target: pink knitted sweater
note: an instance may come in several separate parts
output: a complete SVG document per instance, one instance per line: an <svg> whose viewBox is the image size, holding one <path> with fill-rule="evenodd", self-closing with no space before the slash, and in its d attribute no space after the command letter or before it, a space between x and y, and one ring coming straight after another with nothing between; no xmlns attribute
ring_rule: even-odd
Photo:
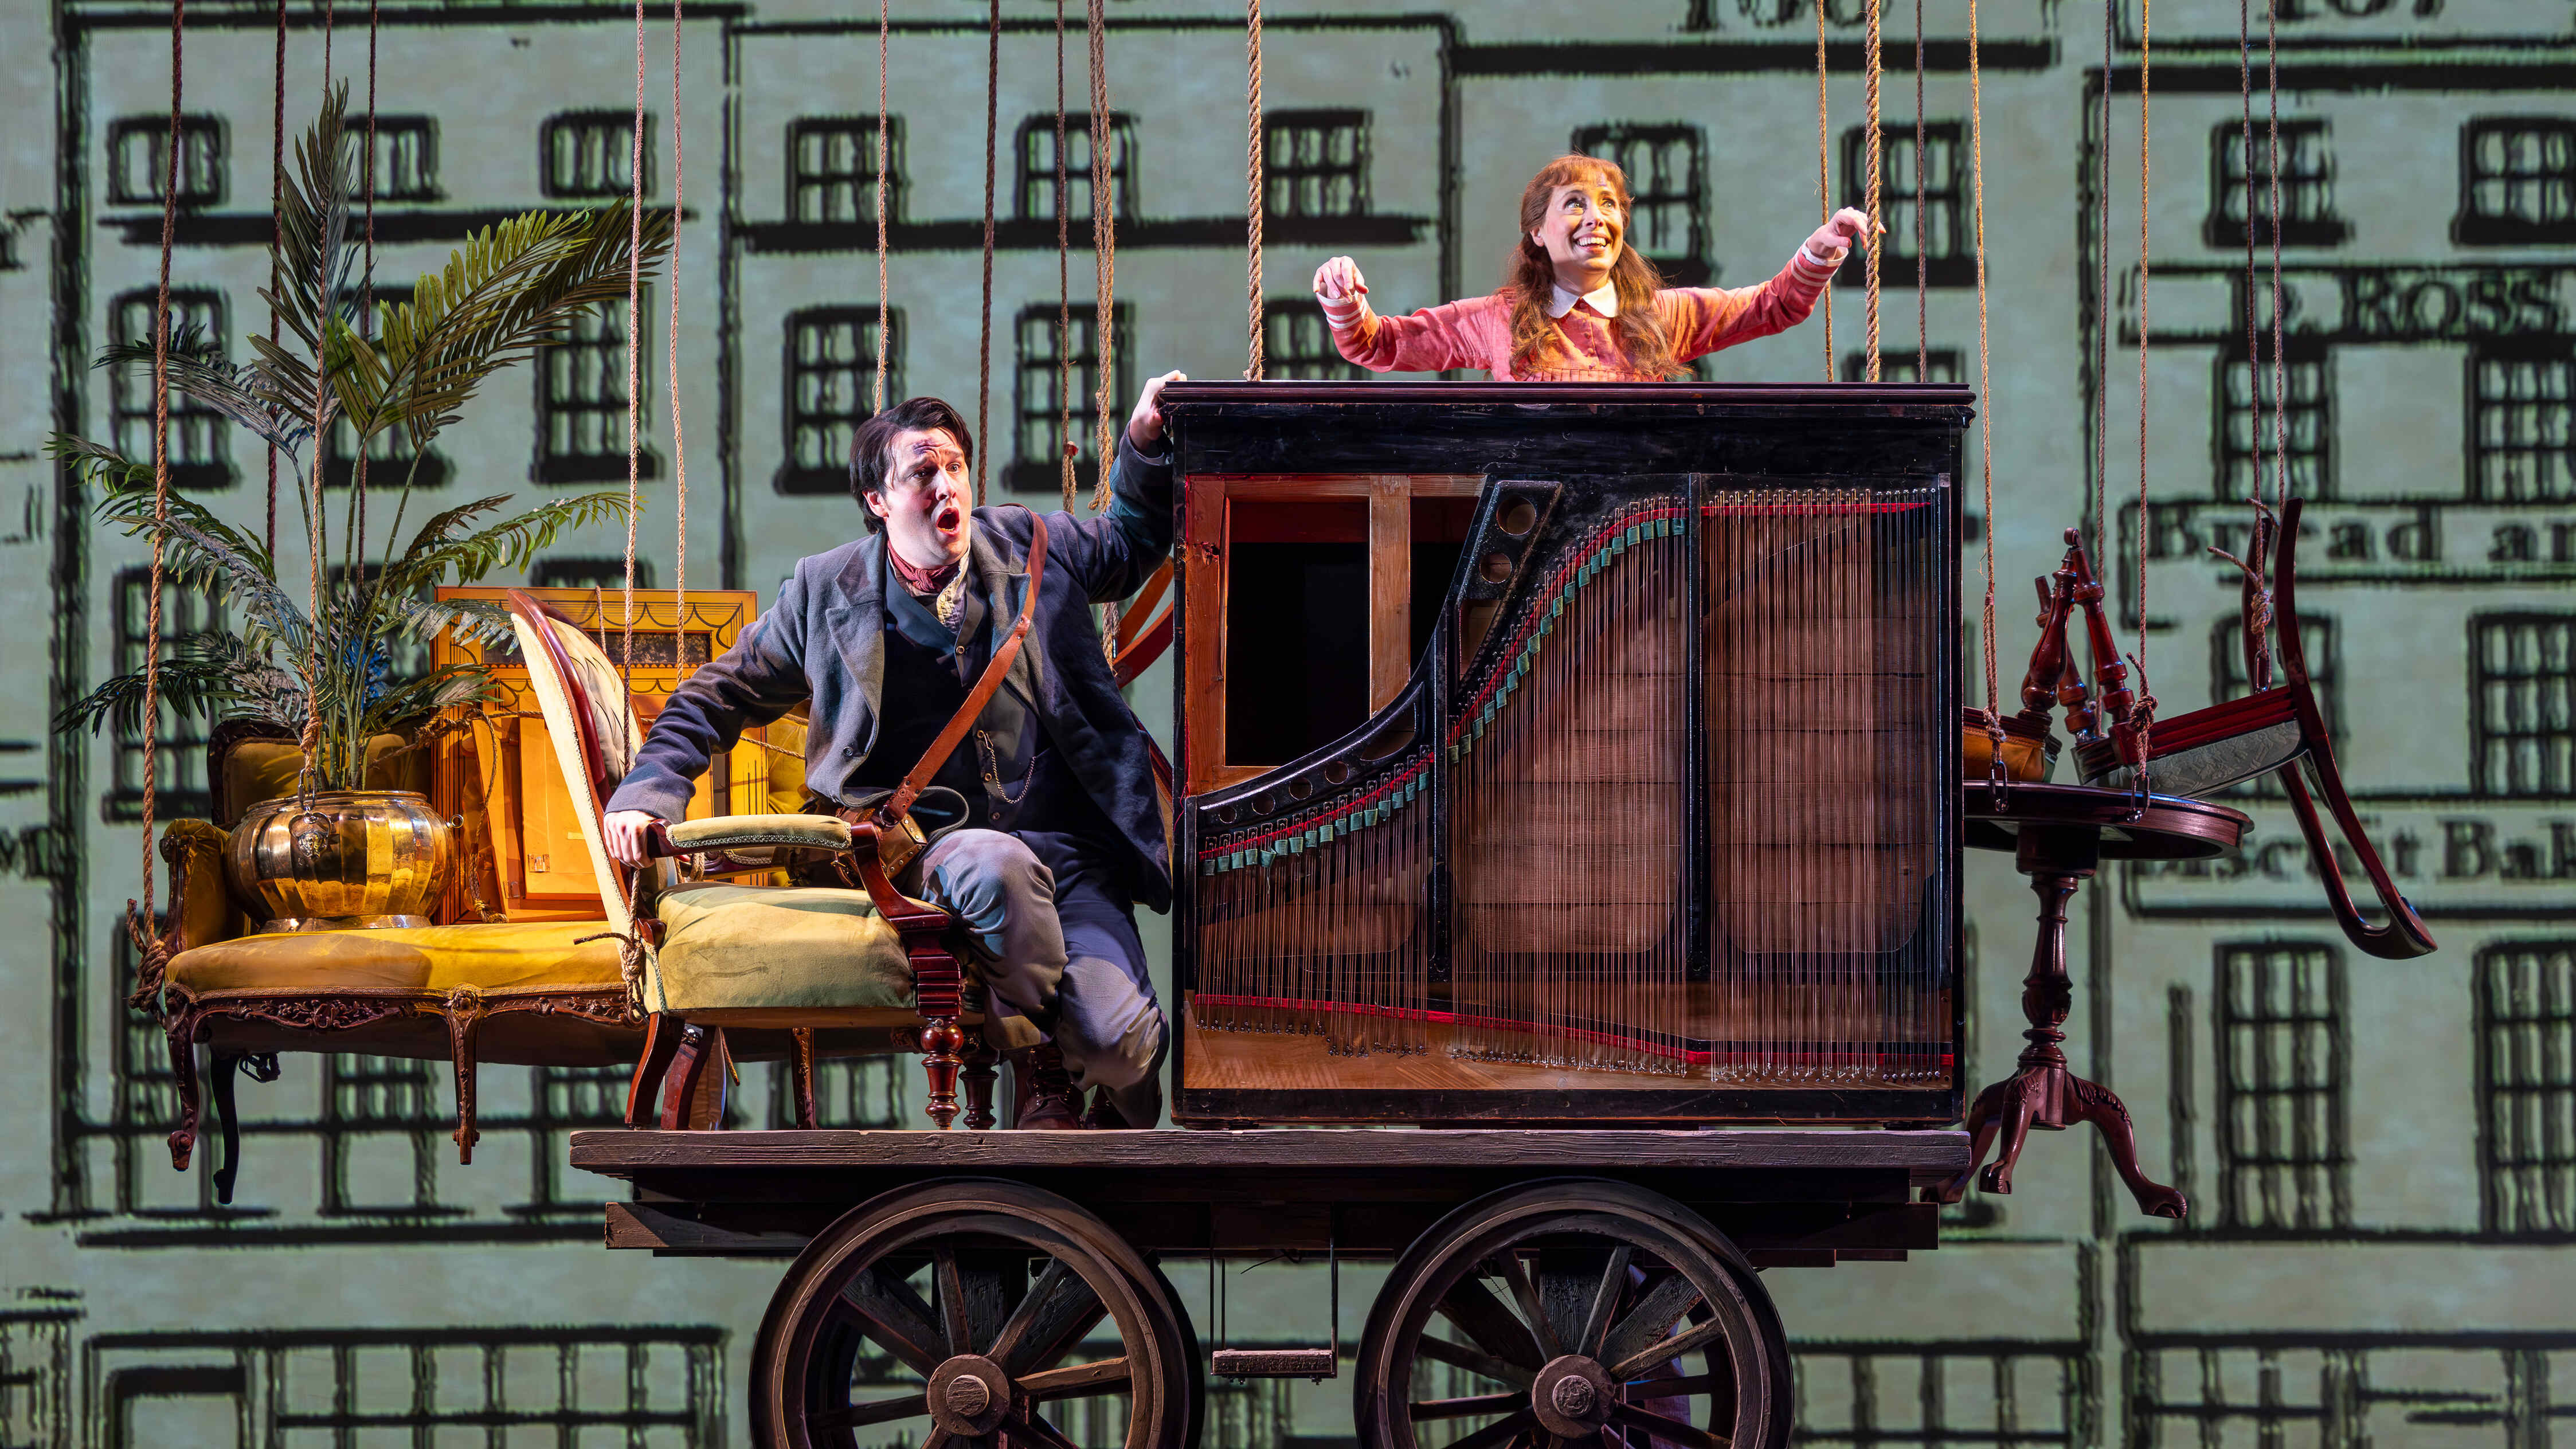
<svg viewBox="0 0 2576 1449"><path fill-rule="evenodd" d="M1496 381L1571 382L1666 380L1634 369L1611 322L1584 300L1554 320L1555 336L1524 373L1511 369L1511 295L1498 293L1455 301L1400 317L1378 316L1362 296L1322 303L1338 350L1347 360L1375 371L1483 370ZM1812 259L1802 247L1774 278L1758 286L1742 288L1666 288L1653 300L1680 362L1787 329L1808 318L1833 269Z"/></svg>

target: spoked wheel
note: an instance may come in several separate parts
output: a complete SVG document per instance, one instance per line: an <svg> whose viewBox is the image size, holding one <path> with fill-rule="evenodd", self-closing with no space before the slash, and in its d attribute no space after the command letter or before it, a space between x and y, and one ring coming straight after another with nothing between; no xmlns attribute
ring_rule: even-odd
<svg viewBox="0 0 2576 1449"><path fill-rule="evenodd" d="M1358 1353L1354 1412L1364 1449L1555 1449L1576 1445L1648 1449L1778 1449L1790 1439L1790 1368L1785 1339L1767 1294L1740 1253L1704 1220L1663 1196L1613 1182L1565 1181L1507 1190L1463 1206L1429 1230L1398 1260L1370 1314Z"/></svg>
<svg viewBox="0 0 2576 1449"><path fill-rule="evenodd" d="M850 1449L863 1431L890 1425L921 1449L1069 1449L1104 1432L1127 1449L1166 1449L1186 1443L1193 1409L1186 1334L1156 1273L1095 1215L1054 1194L1005 1181L954 1180L888 1193L848 1213L801 1253L772 1299L753 1358L752 1413L759 1442L769 1449ZM1118 1344L1085 1347L1105 1327Z"/></svg>

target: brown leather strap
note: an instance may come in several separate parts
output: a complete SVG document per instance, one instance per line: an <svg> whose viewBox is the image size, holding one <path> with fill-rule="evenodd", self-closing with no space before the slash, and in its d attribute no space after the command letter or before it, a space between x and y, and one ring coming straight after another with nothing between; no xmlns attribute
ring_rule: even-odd
<svg viewBox="0 0 2576 1449"><path fill-rule="evenodd" d="M875 818L885 826L900 821L967 733L1000 686L1032 626L1038 603L1049 536L1043 519L1031 511L1032 535L1026 566L1027 590L1019 616L1008 636L1000 643L973 689L911 771L881 805Z"/></svg>

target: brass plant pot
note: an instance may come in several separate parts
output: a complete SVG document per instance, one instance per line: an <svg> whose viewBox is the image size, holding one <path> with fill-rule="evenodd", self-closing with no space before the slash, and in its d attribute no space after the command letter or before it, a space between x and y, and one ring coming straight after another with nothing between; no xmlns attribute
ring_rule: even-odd
<svg viewBox="0 0 2576 1449"><path fill-rule="evenodd" d="M407 791L366 790L292 795L253 804L231 833L225 859L228 882L259 932L415 927L431 925L429 913L454 869L457 851L453 823L433 813L424 794Z"/></svg>

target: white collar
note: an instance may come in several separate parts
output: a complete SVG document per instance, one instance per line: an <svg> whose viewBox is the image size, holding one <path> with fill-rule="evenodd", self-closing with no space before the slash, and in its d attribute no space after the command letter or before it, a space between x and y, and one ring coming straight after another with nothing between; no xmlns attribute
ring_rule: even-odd
<svg viewBox="0 0 2576 1449"><path fill-rule="evenodd" d="M1591 292L1579 296L1558 285L1552 285L1552 295L1546 311L1551 319L1563 318L1578 302L1587 302L1604 317L1616 317L1618 310L1618 301L1614 282L1607 282Z"/></svg>

